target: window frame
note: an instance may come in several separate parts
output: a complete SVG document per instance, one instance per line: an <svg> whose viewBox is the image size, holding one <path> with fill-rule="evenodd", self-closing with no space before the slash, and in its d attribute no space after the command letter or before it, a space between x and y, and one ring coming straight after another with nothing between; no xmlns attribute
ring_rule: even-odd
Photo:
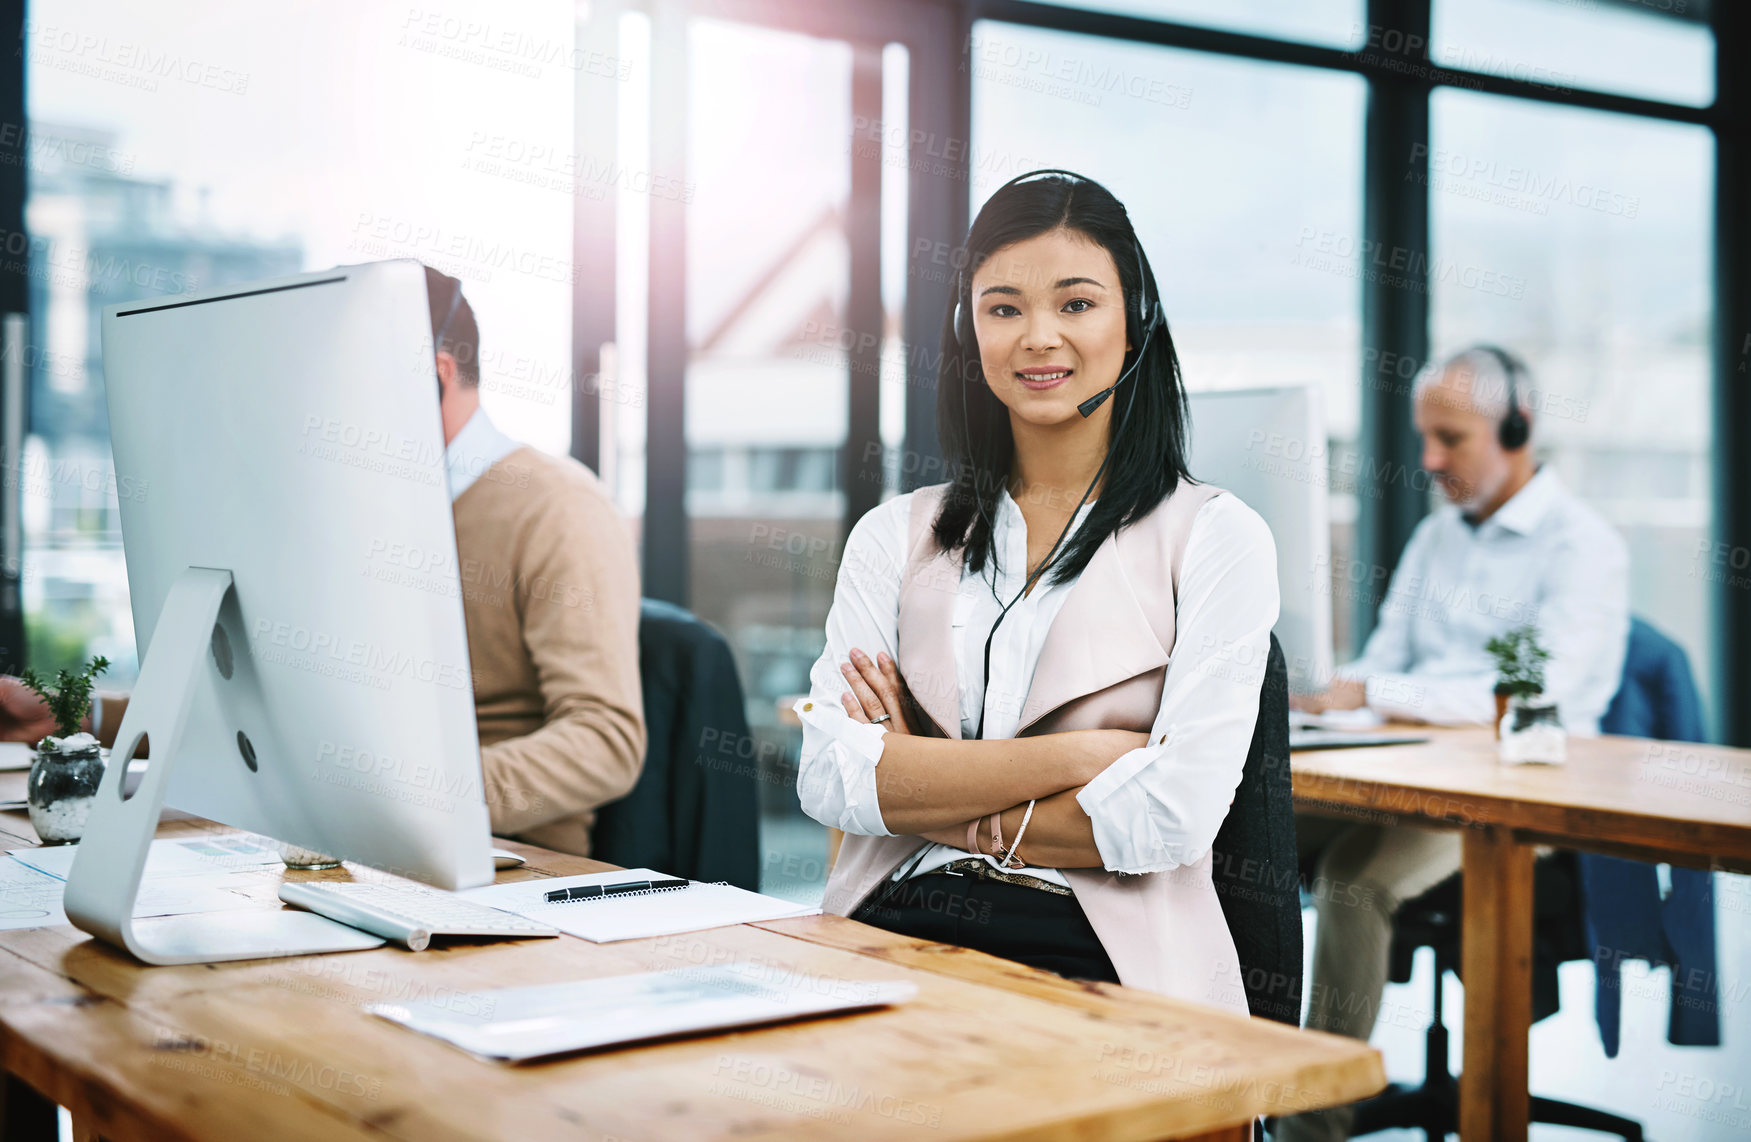
<svg viewBox="0 0 1751 1142"><path fill-rule="evenodd" d="M1364 130L1363 237L1386 248L1429 250L1430 192L1427 166L1431 92L1440 87L1706 127L1715 140L1713 408L1713 535L1729 551L1751 548L1751 387L1739 377L1751 355L1751 218L1736 217L1722 203L1751 201L1751 84L1723 62L1751 48L1751 11L1722 1L1675 18L1707 20L1715 34L1716 100L1704 108L1609 92L1552 86L1420 61L1411 69L1389 46L1415 36L1429 43L1433 0L1366 0L1367 35L1359 48L1346 49L1144 17L1020 0L867 0L855 5L822 5L806 0L607 0L616 7L643 7L654 20L654 69L653 165L679 162L684 148L685 25L693 16L730 20L849 41L862 50L898 42L909 50L909 113L915 138L970 140L972 71L967 57L973 24L981 20L1359 74L1368 85ZM660 222L653 208L645 557L649 593L686 603L685 445L682 427L684 234L677 206ZM1393 367L1404 360L1425 361L1429 350L1429 292L1363 281L1360 454L1369 463L1414 468L1420 455L1408 397ZM904 344L930 350L906 353L905 449L922 460L936 457L933 352L953 283L910 274L902 326ZM966 148L940 148L908 176L908 250L955 248L968 226ZM1413 489L1395 484L1359 504L1357 557L1391 570L1427 504ZM1722 638L1713 667L1719 695L1751 692L1751 592L1721 583L1712 598ZM879 441L880 394L852 370L848 441ZM1751 712L1723 700L1719 714L1721 741L1751 746ZM601 239L580 219L575 265L600 264ZM597 313L578 324L573 354L589 361L591 326L612 328L612 315ZM854 260L853 297L880 288L870 258ZM1359 605L1353 637L1358 646L1373 626L1373 607ZM902 466L904 491L936 467L922 462ZM846 499L845 531L871 505L859 497ZM580 459L594 460L594 437L573 445ZM879 94L866 87L859 103L879 106ZM588 226L613 228L598 209ZM593 431L588 411L577 418L581 432Z"/></svg>

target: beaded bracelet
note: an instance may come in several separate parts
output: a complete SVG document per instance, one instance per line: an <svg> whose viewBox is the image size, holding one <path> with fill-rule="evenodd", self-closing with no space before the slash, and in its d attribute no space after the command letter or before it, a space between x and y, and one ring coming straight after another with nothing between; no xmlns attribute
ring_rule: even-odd
<svg viewBox="0 0 1751 1142"><path fill-rule="evenodd" d="M1004 868L1022 868L1028 866L1019 858L1019 848L1035 807L1035 800L1030 800L1014 841L1002 855L1000 866Z"/></svg>

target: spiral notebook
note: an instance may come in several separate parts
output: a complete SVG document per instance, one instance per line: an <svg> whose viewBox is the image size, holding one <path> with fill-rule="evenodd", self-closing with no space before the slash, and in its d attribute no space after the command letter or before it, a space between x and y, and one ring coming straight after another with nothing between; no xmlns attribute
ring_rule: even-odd
<svg viewBox="0 0 1751 1142"><path fill-rule="evenodd" d="M536 879L463 891L458 896L532 919L593 942L609 942L674 934L724 926L818 914L820 909L722 884L689 881L686 888L548 904L543 897L550 891L582 885L603 885L643 879L665 879L665 875L648 869L628 869L584 875Z"/></svg>

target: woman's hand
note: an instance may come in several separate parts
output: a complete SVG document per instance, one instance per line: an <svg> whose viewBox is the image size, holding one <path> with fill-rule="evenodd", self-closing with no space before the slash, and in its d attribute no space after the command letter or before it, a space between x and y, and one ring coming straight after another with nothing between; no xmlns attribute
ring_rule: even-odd
<svg viewBox="0 0 1751 1142"><path fill-rule="evenodd" d="M912 734L911 728L905 714L904 685L895 662L886 652L880 652L874 662L858 648L852 648L850 663L841 663L841 671L851 689L842 699L846 712L857 721L882 724L891 733Z"/></svg>

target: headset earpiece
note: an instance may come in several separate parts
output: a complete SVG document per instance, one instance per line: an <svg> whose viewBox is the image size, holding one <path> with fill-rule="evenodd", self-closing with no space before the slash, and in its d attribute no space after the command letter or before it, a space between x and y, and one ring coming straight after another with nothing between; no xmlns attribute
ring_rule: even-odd
<svg viewBox="0 0 1751 1142"><path fill-rule="evenodd" d="M965 294L964 270L957 270L955 280L955 301L952 320L953 335L958 346L964 351L972 341L970 332L963 323L966 319L964 300Z"/></svg>
<svg viewBox="0 0 1751 1142"><path fill-rule="evenodd" d="M1515 406L1504 418L1499 427L1499 437L1504 450L1515 451L1521 448L1527 443L1530 433L1530 426L1524 414Z"/></svg>
<svg viewBox="0 0 1751 1142"><path fill-rule="evenodd" d="M1481 344L1479 348L1495 357L1503 369L1506 380L1506 411L1498 426L1498 439L1504 450L1515 451L1525 446L1530 438L1530 424L1519 404L1517 391L1519 376L1523 369L1516 357L1503 348L1490 344Z"/></svg>

